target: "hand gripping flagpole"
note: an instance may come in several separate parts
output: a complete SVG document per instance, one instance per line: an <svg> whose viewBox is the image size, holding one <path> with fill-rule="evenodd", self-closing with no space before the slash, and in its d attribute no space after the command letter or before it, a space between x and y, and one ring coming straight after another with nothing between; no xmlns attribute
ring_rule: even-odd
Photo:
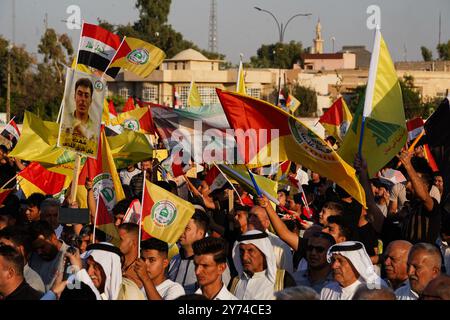
<svg viewBox="0 0 450 320"><path fill-rule="evenodd" d="M380 49L381 38L380 27L378 24L375 29L375 36L373 50L371 58L367 86L366 90L364 107L362 119L359 144L358 149L358 155L361 159L364 133L366 118L370 116L373 108L373 100L374 92L376 81Z"/></svg>

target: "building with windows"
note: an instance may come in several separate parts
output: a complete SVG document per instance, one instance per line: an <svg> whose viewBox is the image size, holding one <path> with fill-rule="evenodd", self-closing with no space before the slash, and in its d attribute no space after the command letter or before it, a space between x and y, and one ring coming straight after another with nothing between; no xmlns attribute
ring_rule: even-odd
<svg viewBox="0 0 450 320"><path fill-rule="evenodd" d="M166 105L173 106L174 92L178 93L182 106L186 105L190 88L191 80L196 82L203 104L218 104L219 100L215 92L216 88L235 91L238 69L220 70L221 60L210 60L197 51L190 48L179 53L172 58L164 60L161 66L147 78L143 79L127 71L120 73L116 79L108 82L109 94L117 94L126 99L131 96L141 98L143 101ZM245 78L247 93L254 97L267 100L277 87L279 71L278 69L245 69ZM282 74L290 70L282 70ZM293 72L299 73L300 69Z"/></svg>

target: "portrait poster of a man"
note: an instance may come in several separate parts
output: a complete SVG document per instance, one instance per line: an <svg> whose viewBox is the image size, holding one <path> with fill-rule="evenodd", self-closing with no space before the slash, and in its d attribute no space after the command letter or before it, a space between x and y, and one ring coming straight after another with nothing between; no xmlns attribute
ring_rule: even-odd
<svg viewBox="0 0 450 320"><path fill-rule="evenodd" d="M95 76L71 69L67 69L66 82L62 108L62 114L58 142L59 146L89 157L96 158L99 142L101 121L103 106L103 102L106 92L106 81Z"/></svg>

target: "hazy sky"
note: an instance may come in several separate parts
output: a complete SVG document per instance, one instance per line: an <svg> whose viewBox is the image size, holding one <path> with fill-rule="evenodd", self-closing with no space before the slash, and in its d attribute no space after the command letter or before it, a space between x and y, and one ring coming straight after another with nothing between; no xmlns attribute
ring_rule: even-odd
<svg viewBox="0 0 450 320"><path fill-rule="evenodd" d="M330 52L332 48L331 37L335 37L335 50L340 50L343 45L364 45L371 50L374 33L366 28L367 15L366 10L369 5L378 5L381 9L381 23L383 35L395 61L404 60L406 47L406 56L408 60L422 60L419 46L423 45L433 50L434 57L438 56L435 49L438 41L439 12L442 12L442 41L450 40L450 0L276 0L218 0L218 42L219 52L224 53L227 59L236 63L240 53L244 53L244 62L248 60L262 44L274 43L278 38L277 28L272 16L253 9L254 5L270 11L284 24L295 13L312 13L311 17L299 17L292 20L285 32L285 42L292 40L301 41L305 47L311 46L315 33L315 26L319 17L322 25L322 35L325 41L325 52ZM80 6L82 19L94 24L99 17L113 23L125 24L137 20L138 13L134 6L135 0L16 0L16 44L25 44L28 51L37 53L37 45L44 29L44 16L48 13L48 25L61 33L66 31L77 48L80 30L68 30L63 20L68 18L67 7L73 4ZM207 50L210 0L172 0L169 23L187 39L192 41L202 48ZM12 0L0 0L0 34L8 39L12 37Z"/></svg>

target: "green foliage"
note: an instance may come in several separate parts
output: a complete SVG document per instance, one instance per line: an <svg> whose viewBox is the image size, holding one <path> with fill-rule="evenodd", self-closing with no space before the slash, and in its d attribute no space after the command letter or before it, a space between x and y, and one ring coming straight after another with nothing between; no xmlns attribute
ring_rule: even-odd
<svg viewBox="0 0 450 320"><path fill-rule="evenodd" d="M279 68L288 69L292 68L292 65L298 62L303 63L301 56L303 50L301 42L292 41L288 44L279 43L267 45L262 45L257 51L257 55L250 58L250 66L256 68Z"/></svg>
<svg viewBox="0 0 450 320"><path fill-rule="evenodd" d="M437 49L439 55L439 59L442 60L450 60L450 40L446 43L438 44Z"/></svg>
<svg viewBox="0 0 450 320"><path fill-rule="evenodd" d="M424 61L432 61L432 54L431 50L430 50L427 48L423 46L421 48L421 53Z"/></svg>
<svg viewBox="0 0 450 320"><path fill-rule="evenodd" d="M108 103L112 100L114 105L116 109L116 111L118 110L122 110L126 102L126 100L121 96L117 94L115 94L107 97Z"/></svg>
<svg viewBox="0 0 450 320"><path fill-rule="evenodd" d="M438 98L436 98L426 101L422 101L422 98L420 94L416 89L413 76L405 75L400 81L400 86L402 91L402 95L405 114L405 119L411 119L417 117L427 118L433 112L440 102ZM366 85L362 86L359 86L353 90L350 94L350 102L348 106L351 112L354 114L357 108L360 103L364 103L363 99L365 98Z"/></svg>
<svg viewBox="0 0 450 320"><path fill-rule="evenodd" d="M108 30L116 33L122 36L135 37L148 42L156 46L165 52L167 57L171 58L180 52L186 49L191 48L200 52L210 59L225 59L225 56L221 54L208 52L199 48L193 43L183 38L182 34L173 29L171 25L167 23L171 4L171 0L162 0L158 1L144 0L137 0L135 5L139 13L139 20L133 24L123 25L114 25L105 20L98 19L99 25ZM227 64L222 67L227 67Z"/></svg>
<svg viewBox="0 0 450 320"><path fill-rule="evenodd" d="M292 95L300 101L301 103L300 107L295 111L295 116L302 117L307 117L316 116L318 107L317 102L317 95L316 91L310 88L298 85L295 85L292 91Z"/></svg>

